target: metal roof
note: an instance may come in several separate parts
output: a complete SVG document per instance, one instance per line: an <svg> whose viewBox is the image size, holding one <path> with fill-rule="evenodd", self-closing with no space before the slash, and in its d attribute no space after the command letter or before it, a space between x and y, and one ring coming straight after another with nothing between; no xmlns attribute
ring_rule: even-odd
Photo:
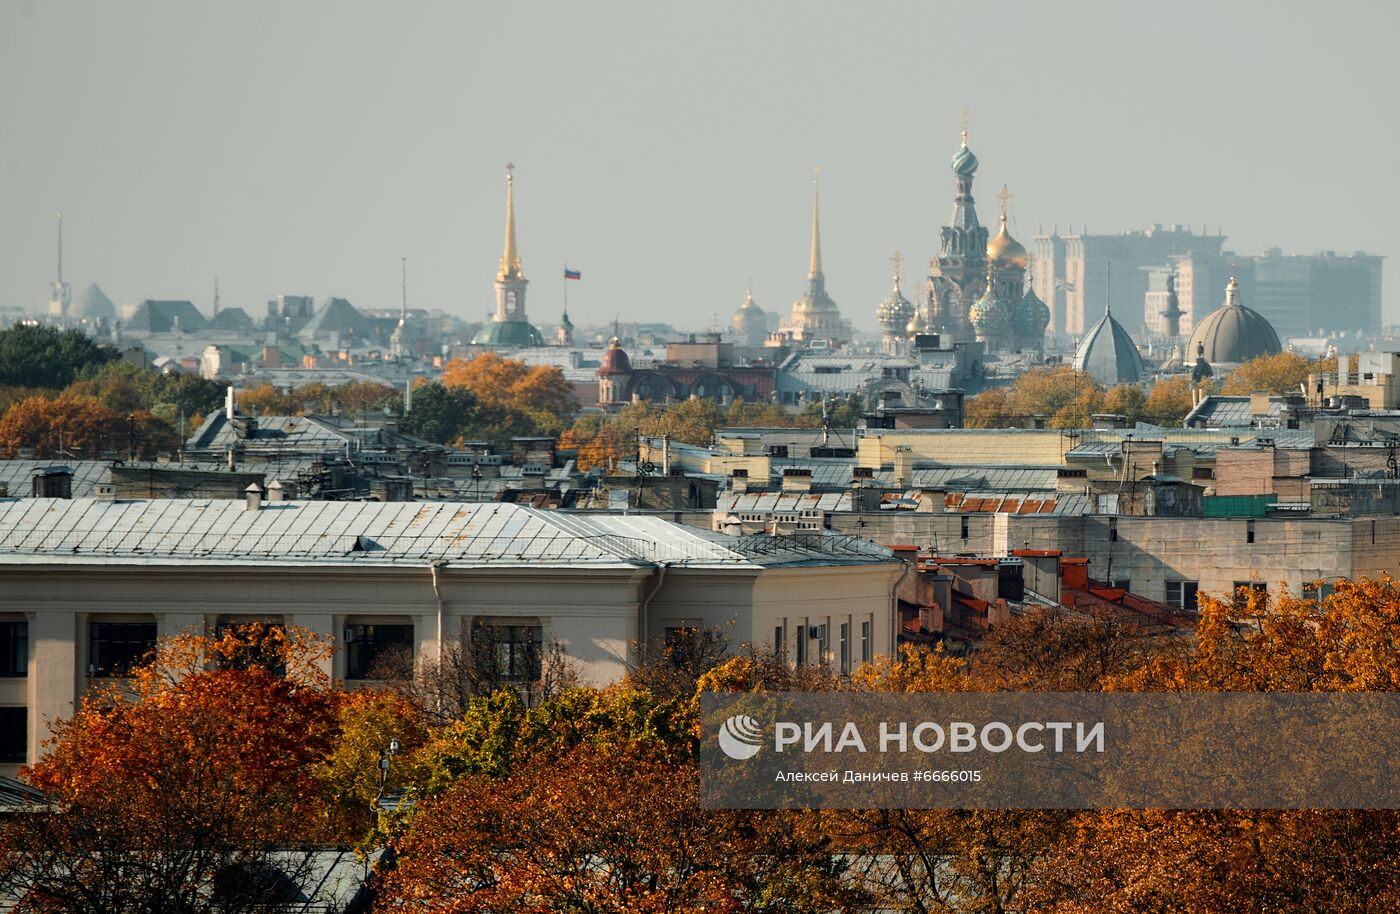
<svg viewBox="0 0 1400 914"><path fill-rule="evenodd" d="M717 500L717 510L728 512L781 512L811 510L830 512L851 510L851 498L849 492L836 492L803 494L795 493L767 492L763 493L721 494Z"/></svg>
<svg viewBox="0 0 1400 914"><path fill-rule="evenodd" d="M24 499L0 499L0 564L31 564L37 562L178 565L193 563L345 566L450 564L454 567L643 567L664 563L698 567L850 563L852 556L837 553L815 560L806 552L788 555L776 549L758 559L745 553L745 537L728 537L644 515L571 514L510 504L335 502L271 502L254 511L236 500L162 500Z"/></svg>

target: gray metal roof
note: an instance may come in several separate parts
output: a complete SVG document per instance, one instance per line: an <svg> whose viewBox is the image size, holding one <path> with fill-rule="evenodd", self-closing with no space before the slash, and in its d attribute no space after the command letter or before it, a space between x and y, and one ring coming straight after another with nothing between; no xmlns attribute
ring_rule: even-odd
<svg viewBox="0 0 1400 914"><path fill-rule="evenodd" d="M717 510L729 512L755 512L760 513L814 510L826 512L851 511L851 498L849 493L839 492L800 494L796 493L765 492L764 493L722 494L717 498Z"/></svg>
<svg viewBox="0 0 1400 914"><path fill-rule="evenodd" d="M21 499L0 499L0 564L30 564L38 562L177 565L196 563L342 566L450 564L454 567L571 567L622 568L671 563L693 567L725 567L785 564L845 564L855 561L887 560L887 554L855 556L839 550L823 557L772 550L755 559L745 537L726 537L653 517L637 515L570 514L507 504L332 502L275 502L253 511L235 500L163 500Z"/></svg>

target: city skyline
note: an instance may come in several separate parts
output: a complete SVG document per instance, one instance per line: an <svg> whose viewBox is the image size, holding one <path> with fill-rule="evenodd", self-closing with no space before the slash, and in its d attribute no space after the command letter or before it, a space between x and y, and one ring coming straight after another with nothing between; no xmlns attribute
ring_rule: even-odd
<svg viewBox="0 0 1400 914"><path fill-rule="evenodd" d="M629 319L703 325L738 308L750 279L759 306L784 316L802 293L808 260L810 168L822 166L823 250L831 295L859 329L873 330L894 250L906 253L905 290L913 297L952 203L949 160L957 150L961 110L971 110L971 145L983 163L976 190L986 223L1002 183L1016 194L1010 229L1023 244L1054 225L1107 234L1159 223L1224 229L1229 250L1387 254L1396 236L1384 204L1400 187L1375 132L1395 131L1394 120L1361 114L1355 84L1383 85L1395 66L1380 49L1379 29L1360 33L1307 7L1212 11L1212 29L1187 28L1210 7L1186 4L1152 31L1107 4L1078 4L1057 16L1031 5L1000 8L1017 22L971 74L918 59L921 34L981 36L998 22L985 12L889 5L873 13L833 6L734 9L724 17L618 5L586 11L564 6L532 7L528 23L505 6L415 8L386 22L352 21L340 7L252 7L248 13L153 4L122 8L21 5L0 12L0 78L21 89L0 96L0 116L14 139L0 161L9 204L0 211L0 305L41 309L54 273L54 215L65 212L65 277L77 289L96 281L120 306L148 298L189 298L208 313L217 275L222 302L255 313L277 293L345 296L362 308L398 308L401 257L407 257L409 304L481 321L489 314L501 236L504 162L516 161L520 248L536 325L551 327L562 305L564 263L584 271L569 293L570 314L579 325ZM1162 108L1206 89L1223 93L1222 103ZM1141 60L1208 60L1210 69L1129 65ZM51 47L65 48L65 67L44 74L42 65ZM314 42L344 55L298 55ZM1384 315L1395 322L1400 300L1390 291ZM1038 54L1051 38L1067 53ZM452 35L471 37L455 55Z"/></svg>

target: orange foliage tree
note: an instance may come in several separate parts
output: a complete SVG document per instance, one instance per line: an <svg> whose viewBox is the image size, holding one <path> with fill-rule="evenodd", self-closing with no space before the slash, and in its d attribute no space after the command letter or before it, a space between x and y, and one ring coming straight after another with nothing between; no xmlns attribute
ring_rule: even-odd
<svg viewBox="0 0 1400 914"><path fill-rule="evenodd" d="M120 451L125 444L127 419L104 406L92 396L73 395L53 397L39 395L26 398L10 407L0 419L0 453L13 458L20 448L32 448L41 457L72 455L96 457L105 449Z"/></svg>
<svg viewBox="0 0 1400 914"><path fill-rule="evenodd" d="M71 719L55 723L47 754L23 775L49 797L50 805L22 810L7 822L0 836L0 892L21 902L21 909L46 912L256 910L280 899L286 883L259 874L274 863L294 884L308 875L309 856L286 850L327 838L325 813L312 765L326 755L335 732L337 698L319 667L328 649L309 635L270 627L248 627L216 638L185 636L162 640L149 663L136 669L131 678L93 687Z"/></svg>
<svg viewBox="0 0 1400 914"><path fill-rule="evenodd" d="M464 387L472 391L483 405L494 409L519 411L531 416L541 426L563 429L578 410L578 403L561 370L553 366L530 366L523 362L487 352L470 359L454 359L444 367L443 384L448 387Z"/></svg>

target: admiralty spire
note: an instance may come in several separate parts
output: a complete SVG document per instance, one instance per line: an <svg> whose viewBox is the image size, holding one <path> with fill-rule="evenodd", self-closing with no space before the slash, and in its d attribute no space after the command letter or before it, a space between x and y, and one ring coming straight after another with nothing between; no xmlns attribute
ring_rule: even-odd
<svg viewBox="0 0 1400 914"><path fill-rule="evenodd" d="M528 321L525 304L527 282L516 242L516 223L513 196L513 164L506 164L507 180L505 241L495 285L496 293L496 305L493 320L479 331L472 344L510 348L533 347L544 345L542 334Z"/></svg>
<svg viewBox="0 0 1400 914"><path fill-rule="evenodd" d="M806 293L793 304L790 318L783 329L795 339L800 341L845 339L846 328L837 305L826 291L821 252L819 194L819 172L815 172L813 179L811 248Z"/></svg>

